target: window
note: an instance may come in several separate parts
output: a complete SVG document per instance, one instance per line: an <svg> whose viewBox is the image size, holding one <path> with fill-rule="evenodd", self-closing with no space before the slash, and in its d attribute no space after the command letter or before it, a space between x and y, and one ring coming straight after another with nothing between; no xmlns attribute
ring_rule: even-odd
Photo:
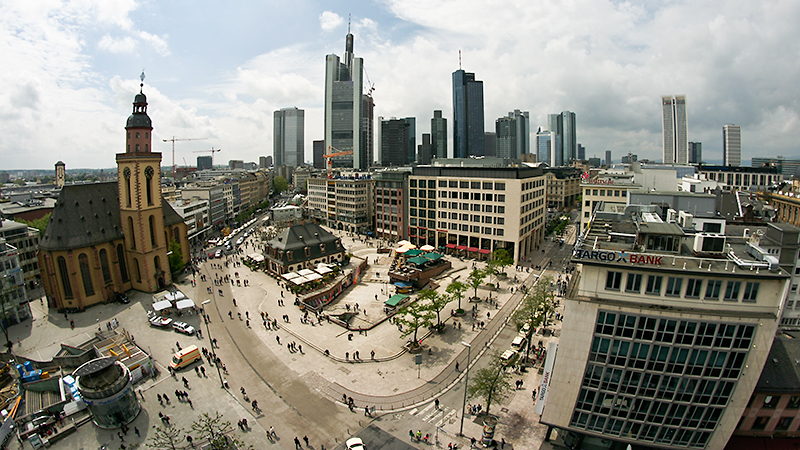
<svg viewBox="0 0 800 450"><path fill-rule="evenodd" d="M759 416L761 417L757 417L751 428L753 430L763 430L765 429L768 422L769 422L770 418L769 416Z"/></svg>
<svg viewBox="0 0 800 450"><path fill-rule="evenodd" d="M88 257L83 253L78 257L80 270L84 287L86 297L94 295L94 290L91 275L91 270L88 263Z"/></svg>
<svg viewBox="0 0 800 450"><path fill-rule="evenodd" d="M497 190L505 190L505 183L495 183L494 185L494 189Z"/></svg>
<svg viewBox="0 0 800 450"><path fill-rule="evenodd" d="M661 291L661 287L663 278L662 276L649 275L648 277L646 289L645 293L655 295L660 295Z"/></svg>
<svg viewBox="0 0 800 450"><path fill-rule="evenodd" d="M664 295L671 296L680 296L681 289L682 285L682 278L673 277L669 277L666 290Z"/></svg>
<svg viewBox="0 0 800 450"><path fill-rule="evenodd" d="M739 293L741 282L737 281L728 281L726 287L725 294L723 299L726 301L738 301Z"/></svg>
<svg viewBox="0 0 800 450"><path fill-rule="evenodd" d="M480 189L481 187L481 183L479 182L471 182L470 184L470 188L473 189Z"/></svg>
<svg viewBox="0 0 800 450"><path fill-rule="evenodd" d="M791 292L797 292L798 288L798 283L797 285L796 283L791 285Z"/></svg>
<svg viewBox="0 0 800 450"><path fill-rule="evenodd" d="M608 290L620 290L621 281L622 277L622 273L620 272L609 271L607 274L607 277L605 289Z"/></svg>
<svg viewBox="0 0 800 450"><path fill-rule="evenodd" d="M101 264L101 269L105 285L112 283L108 259L106 249L100 249L99 256Z"/></svg>
<svg viewBox="0 0 800 450"><path fill-rule="evenodd" d="M757 295L759 286L759 282L747 282L745 288L744 294L742 300L744 302L755 302Z"/></svg>
<svg viewBox="0 0 800 450"><path fill-rule="evenodd" d="M786 409L800 409L800 396L791 396L786 406Z"/></svg>
<svg viewBox="0 0 800 450"><path fill-rule="evenodd" d="M779 402L781 397L779 396L775 396L769 395L764 398L764 402L762 408L765 409L775 409L777 406Z"/></svg>
<svg viewBox="0 0 800 450"><path fill-rule="evenodd" d="M124 250L122 244L117 244L117 259L122 280L125 282L129 281L129 278L127 270L125 257Z"/></svg>
<svg viewBox="0 0 800 450"><path fill-rule="evenodd" d="M690 298L699 298L700 296L702 284L702 279L689 279L687 282L687 286L685 294L685 297Z"/></svg>
<svg viewBox="0 0 800 450"><path fill-rule="evenodd" d="M65 298L71 299L73 296L69 274L65 258L62 255L57 258L57 263L61 280L63 290Z"/></svg>
<svg viewBox="0 0 800 450"><path fill-rule="evenodd" d="M709 280L707 284L705 295L704 299L711 300L718 300L719 298L722 281L718 280Z"/></svg>
<svg viewBox="0 0 800 450"><path fill-rule="evenodd" d="M785 431L789 429L793 420L793 417L781 417L775 427L775 430L778 430Z"/></svg>
<svg viewBox="0 0 800 450"><path fill-rule="evenodd" d="M627 276L626 289L625 287L626 292L637 292L637 293L641 291L642 275L640 274L634 274L632 273Z"/></svg>

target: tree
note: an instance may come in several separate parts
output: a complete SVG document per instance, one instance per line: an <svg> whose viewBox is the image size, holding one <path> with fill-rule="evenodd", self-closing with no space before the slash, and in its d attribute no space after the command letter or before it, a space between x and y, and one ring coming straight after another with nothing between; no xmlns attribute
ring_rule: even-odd
<svg viewBox="0 0 800 450"><path fill-rule="evenodd" d="M169 245L168 261L171 273L176 273L180 271L184 266L183 261L181 250L181 246L176 240L172 240Z"/></svg>
<svg viewBox="0 0 800 450"><path fill-rule="evenodd" d="M506 393L511 390L511 374L505 370L508 364L500 358L500 354L494 351L488 366L477 370L470 383L467 389L467 393L472 396L476 396L486 400L485 414L489 415L491 405L493 399Z"/></svg>
<svg viewBox="0 0 800 450"><path fill-rule="evenodd" d="M474 298L477 298L477 290L483 282L486 276L486 272L480 269L476 268L470 274L467 279L469 286L474 289Z"/></svg>
<svg viewBox="0 0 800 450"><path fill-rule="evenodd" d="M456 280L450 283L446 289L446 293L450 294L451 298L458 300L458 308L457 312L460 314L464 312L461 306L461 301L463 294L466 290L468 286L462 282Z"/></svg>
<svg viewBox="0 0 800 450"><path fill-rule="evenodd" d="M199 436L201 440L207 440L211 450L246 449L252 449L252 446L244 444L241 440L232 433L233 429L230 421L225 421L223 417L219 412L215 412L213 416L208 413L203 413L191 426L192 430Z"/></svg>
<svg viewBox="0 0 800 450"><path fill-rule="evenodd" d="M546 328L550 316L554 311L554 297L552 292L550 286L553 281L552 277L544 277L539 280L537 284L529 290L523 298L519 307L512 317L518 327L523 328L526 324L529 330L527 334L528 345L526 354L526 358L531 347L530 339L535 329L541 326Z"/></svg>
<svg viewBox="0 0 800 450"><path fill-rule="evenodd" d="M492 253L492 257L489 263L493 266L498 267L501 273L505 272L505 267L512 265L514 261L512 255L505 249L501 248L496 250Z"/></svg>
<svg viewBox="0 0 800 450"><path fill-rule="evenodd" d="M51 216L50 212L41 218L32 220L33 221L29 221L22 219L15 219L15 221L22 223L30 227L38 229L40 233L40 237L43 237Z"/></svg>
<svg viewBox="0 0 800 450"><path fill-rule="evenodd" d="M437 320L437 329L441 330L442 326L440 315L441 309L442 311L450 300L449 296L442 295L432 289L426 289L419 292L418 299L425 302L429 305L431 310L435 312Z"/></svg>
<svg viewBox="0 0 800 450"><path fill-rule="evenodd" d="M419 345L417 333L418 329L422 327L431 327L434 314L429 303L426 303L424 299L419 297L416 301L410 303L400 309L398 316L395 316L395 321L401 324L404 328L400 336L405 337L413 334L413 339L412 348Z"/></svg>
<svg viewBox="0 0 800 450"><path fill-rule="evenodd" d="M284 191L288 189L289 184L285 177L278 175L273 180L273 188L276 194L279 194Z"/></svg>
<svg viewBox="0 0 800 450"><path fill-rule="evenodd" d="M153 435L144 445L150 448L168 450L176 450L184 447L180 445L183 440L182 436L184 432L183 428L155 426Z"/></svg>

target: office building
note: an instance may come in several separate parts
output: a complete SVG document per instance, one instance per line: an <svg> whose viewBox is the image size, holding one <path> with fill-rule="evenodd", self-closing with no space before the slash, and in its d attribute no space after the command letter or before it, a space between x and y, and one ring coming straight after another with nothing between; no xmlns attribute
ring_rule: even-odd
<svg viewBox="0 0 800 450"><path fill-rule="evenodd" d="M740 126L731 124L727 124L723 126L723 165L730 166L741 166L741 133Z"/></svg>
<svg viewBox="0 0 800 450"><path fill-rule="evenodd" d="M397 242L407 238L408 201L408 179L411 173L409 169L390 169L374 173L373 178L375 185L375 236L391 242Z"/></svg>
<svg viewBox="0 0 800 450"><path fill-rule="evenodd" d="M436 247L444 247L456 253L472 257L480 257L500 248L506 249L516 262L529 255L540 246L544 238L545 198L545 177L542 169L499 164L488 166L483 162L470 165L470 160L456 159L452 160L439 160L432 166L416 166L409 178L409 199L408 240L419 246L427 244Z"/></svg>
<svg viewBox="0 0 800 450"><path fill-rule="evenodd" d="M410 164L409 157L413 158L413 151L411 157L409 154L409 149L413 142L413 118L398 119L396 118L384 119L379 116L378 127L379 144L380 148L379 161L382 166L404 166Z"/></svg>
<svg viewBox="0 0 800 450"><path fill-rule="evenodd" d="M244 161L242 160L229 160L228 167L229 169L234 170L244 170Z"/></svg>
<svg viewBox="0 0 800 450"><path fill-rule="evenodd" d="M489 157L494 157L496 152L497 138L497 134L494 132L484 132L484 156Z"/></svg>
<svg viewBox="0 0 800 450"><path fill-rule="evenodd" d="M563 301L565 309L558 347L547 354L552 370L544 375L550 382L542 385L535 409L548 429L545 441L550 439L552 429L557 428L559 444L569 448L588 448L723 449L736 428L764 368L778 324L781 306L790 276L778 266L778 259L753 244L749 236L726 230L725 218L708 219L715 231L697 231L661 220L654 206L630 205L621 209L599 209L593 216L590 229L577 241L571 262L580 266L570 280Z"/></svg>
<svg viewBox="0 0 800 450"><path fill-rule="evenodd" d="M581 191L581 182L583 172L576 168L572 167L545 167L544 171L546 179L546 204L548 208L552 208L559 211L566 207L580 206L576 203Z"/></svg>
<svg viewBox="0 0 800 450"><path fill-rule="evenodd" d="M442 110L434 110L434 116L431 120L431 154L432 158L447 158L447 122L446 118L442 117Z"/></svg>
<svg viewBox="0 0 800 450"><path fill-rule="evenodd" d="M367 169L371 163L367 139L371 139L370 131L365 127L372 119L365 116L365 104L372 104L365 101L363 91L363 58L355 57L353 51L354 36L348 32L343 60L333 53L326 56L325 96L324 125L325 131L324 141L326 154L349 152L353 153L333 157L332 161L333 167Z"/></svg>
<svg viewBox="0 0 800 450"><path fill-rule="evenodd" d="M30 300L19 257L19 252L17 248L7 243L5 239L0 236L0 318L6 326L16 324L31 317Z"/></svg>
<svg viewBox="0 0 800 450"><path fill-rule="evenodd" d="M762 167L767 166L776 167L778 171L783 177L785 179L791 178L797 171L800 166L800 159L791 159L778 156L779 157L757 157L751 158L751 167Z"/></svg>
<svg viewBox="0 0 800 450"><path fill-rule="evenodd" d="M554 153L555 143L557 140L556 134L545 127L539 127L536 137L537 158L538 162L544 162L551 166L554 166Z"/></svg>
<svg viewBox="0 0 800 450"><path fill-rule="evenodd" d="M610 150L606 150L605 153L605 163L606 167L611 167L612 163L611 156L611 152Z"/></svg>
<svg viewBox="0 0 800 450"><path fill-rule="evenodd" d="M198 171L202 170L213 169L213 165L212 163L213 161L212 156L198 156L197 159L197 167Z"/></svg>
<svg viewBox="0 0 800 450"><path fill-rule="evenodd" d="M422 143L418 145L417 160L419 164L427 165L431 163L432 158L431 151L431 135L427 133L422 133Z"/></svg>
<svg viewBox="0 0 800 450"><path fill-rule="evenodd" d="M686 96L682 95L675 95L673 96L662 96L663 158L663 163L668 164L676 163L679 164L688 164L688 126L686 106Z"/></svg>
<svg viewBox="0 0 800 450"><path fill-rule="evenodd" d="M581 194L582 200L580 221L581 221L580 233L587 229L594 212L601 204L608 205L612 205L617 208L624 208L628 203L629 193L642 188L641 184L635 183L633 172L601 171L595 177L581 180Z"/></svg>
<svg viewBox="0 0 800 450"><path fill-rule="evenodd" d="M344 172L334 179L320 178L311 178L307 180L308 192L307 215L318 220L329 227L350 232L365 233L374 229L374 182L368 174L357 172Z"/></svg>
<svg viewBox="0 0 800 450"><path fill-rule="evenodd" d="M22 270L23 278L25 284L28 297L26 301L40 298L44 293L41 287L41 272L38 260L38 253L40 238L40 233L38 229L30 227L22 223L9 220L0 219L0 238L4 239L6 243L12 246L17 250L19 266Z"/></svg>
<svg viewBox="0 0 800 450"><path fill-rule="evenodd" d="M292 108L283 108L274 112L273 154L276 166L283 166L296 167L304 164L304 110L294 107Z"/></svg>
<svg viewBox="0 0 800 450"><path fill-rule="evenodd" d="M267 157L265 156L260 156L259 158L259 162L258 167L264 169L262 168L267 168L269 167L267 163Z"/></svg>
<svg viewBox="0 0 800 450"><path fill-rule="evenodd" d="M323 155L325 154L325 149L324 140L315 140L312 142L313 150L313 167L316 169L326 169L325 159Z"/></svg>
<svg viewBox="0 0 800 450"><path fill-rule="evenodd" d="M630 153L626 154L628 155L622 157L621 159L621 163L625 164L629 164L638 161L638 155Z"/></svg>
<svg viewBox="0 0 800 450"><path fill-rule="evenodd" d="M472 156L485 156L484 139L484 115L483 82L475 79L475 74L460 69L452 73L453 87L453 138L454 158L466 158Z"/></svg>
<svg viewBox="0 0 800 450"><path fill-rule="evenodd" d="M578 160L583 161L587 158L586 157L585 147L580 144L578 144L577 157Z"/></svg>
<svg viewBox="0 0 800 450"><path fill-rule="evenodd" d="M688 160L689 164L703 164L702 155L702 143L698 142L689 142L689 153Z"/></svg>
<svg viewBox="0 0 800 450"><path fill-rule="evenodd" d="M530 134L529 113L516 110L509 113L507 117L503 117L496 120L496 148L494 156L501 158L512 159L520 159L522 155L530 153Z"/></svg>
<svg viewBox="0 0 800 450"><path fill-rule="evenodd" d="M555 144L553 146L553 166L567 166L573 161L577 159L577 150L578 148L576 130L576 118L574 112L564 111L559 114L552 114L548 115L548 129L556 134Z"/></svg>
<svg viewBox="0 0 800 450"><path fill-rule="evenodd" d="M708 180L716 181L724 183L732 190L763 190L781 181L783 177L779 172L777 167L718 166L712 165L698 165L696 170L699 174L703 174Z"/></svg>
<svg viewBox="0 0 800 450"><path fill-rule="evenodd" d="M364 149L366 163L368 167L374 164L375 160L374 135L373 137L374 124L373 120L374 110L374 100L371 95L371 90L366 94L362 95L362 129L361 134L362 138L361 143Z"/></svg>

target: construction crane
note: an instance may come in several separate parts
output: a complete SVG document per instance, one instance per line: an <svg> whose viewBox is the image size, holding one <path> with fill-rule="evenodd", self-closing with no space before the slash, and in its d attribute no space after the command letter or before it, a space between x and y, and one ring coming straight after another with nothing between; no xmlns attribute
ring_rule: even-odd
<svg viewBox="0 0 800 450"><path fill-rule="evenodd" d="M219 152L223 149L214 149L212 146L211 150L208 150L194 151L194 153L204 153L211 152L211 164L213 170L213 157L215 152Z"/></svg>
<svg viewBox="0 0 800 450"><path fill-rule="evenodd" d="M327 170L328 179L330 179L332 174L332 158L339 156L352 155L353 151L352 150L340 151L334 147L329 145L328 149L330 153L323 155L323 158L327 159L327 163L328 171ZM331 153L331 150L336 150L336 152Z"/></svg>
<svg viewBox="0 0 800 450"><path fill-rule="evenodd" d="M178 141L206 140L208 138L177 138L174 136L170 139L163 139L163 142L172 142L172 177L174 181L175 175L175 167L176 169L175 161L175 142Z"/></svg>

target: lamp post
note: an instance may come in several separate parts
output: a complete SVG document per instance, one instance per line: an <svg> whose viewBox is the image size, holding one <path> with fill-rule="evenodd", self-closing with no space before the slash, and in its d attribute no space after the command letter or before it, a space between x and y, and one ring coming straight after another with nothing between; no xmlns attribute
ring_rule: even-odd
<svg viewBox="0 0 800 450"><path fill-rule="evenodd" d="M463 428L465 411L467 395L468 383L469 368L471 345L463 341L460 343L468 349L468 355L466 365L464 392L462 407L462 411L460 427L459 435L463 437Z"/></svg>
<svg viewBox="0 0 800 450"><path fill-rule="evenodd" d="M210 332L210 328L207 320L203 317L204 322L206 323L207 333L211 347L212 356L215 355L213 340ZM216 366L221 385L222 389L225 387L219 366L215 360L214 365ZM211 301L209 298L200 304L204 306L210 303ZM206 308L203 308L203 312L204 310Z"/></svg>

